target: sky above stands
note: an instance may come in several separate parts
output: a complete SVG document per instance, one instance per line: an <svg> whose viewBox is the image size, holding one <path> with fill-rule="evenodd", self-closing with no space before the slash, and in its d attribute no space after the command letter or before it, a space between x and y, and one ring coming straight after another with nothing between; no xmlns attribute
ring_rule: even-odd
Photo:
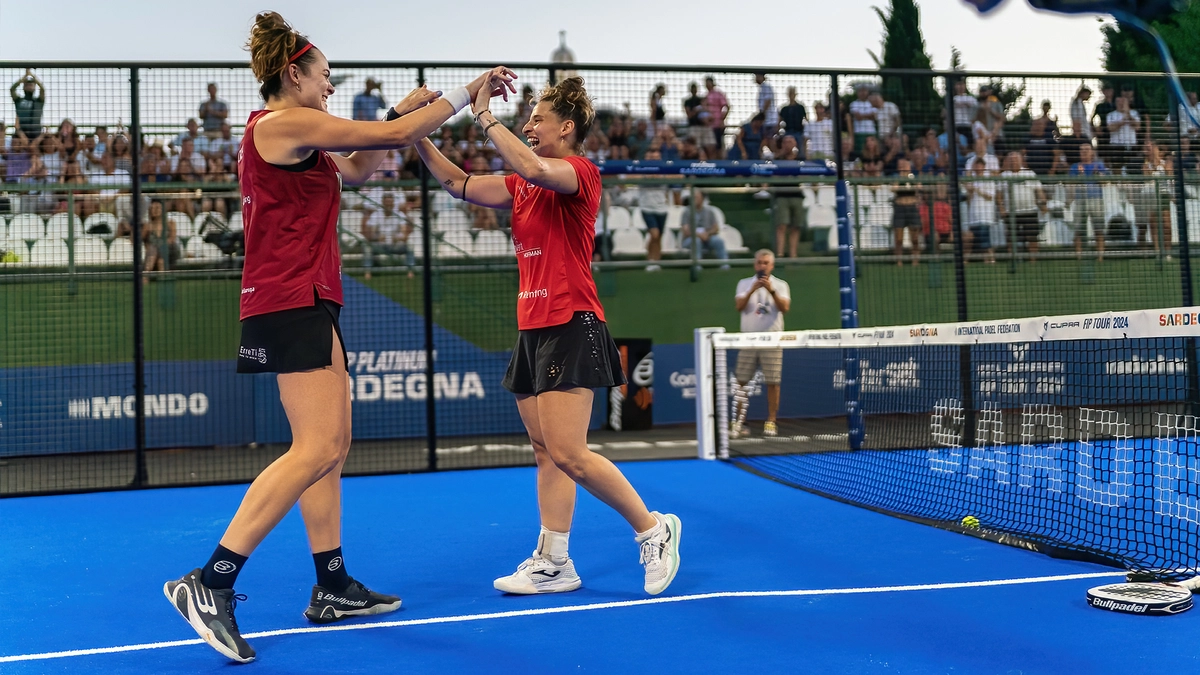
<svg viewBox="0 0 1200 675"><path fill-rule="evenodd" d="M533 62L547 60L558 43L558 30L567 30L567 42L580 63L625 63L870 68L874 65L866 50L879 51L881 24L871 5L886 6L886 0L760 0L754 3L660 0L581 2L577 0L531 5L475 0L436 2L277 0L269 5L320 46L332 60ZM0 60L246 60L243 45L253 18L254 5L234 0L207 0L201 3L116 0L55 0L51 20L40 3L0 0ZM936 68L947 68L951 44L959 48L968 69L1049 72L1100 71L1101 26L1095 16L1070 17L1034 11L1022 0L1014 0L985 19L961 0L927 0L921 1L923 34Z"/></svg>

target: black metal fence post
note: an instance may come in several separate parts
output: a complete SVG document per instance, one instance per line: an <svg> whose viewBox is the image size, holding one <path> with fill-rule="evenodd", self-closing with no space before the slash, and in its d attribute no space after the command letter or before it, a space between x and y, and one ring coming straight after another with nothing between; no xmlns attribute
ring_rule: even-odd
<svg viewBox="0 0 1200 675"><path fill-rule="evenodd" d="M944 128L947 139L948 168L952 231L954 239L955 277L958 321L969 321L965 272L965 249L961 215L958 155L958 134L954 117L954 89L957 77L949 74L944 77L945 95L945 117ZM964 416L963 445L969 447L975 444L975 418L972 376L971 347L963 344L959 351L959 371Z"/></svg>
<svg viewBox="0 0 1200 675"><path fill-rule="evenodd" d="M129 144L131 157L131 234L133 254L133 307L135 426L135 472L132 485L139 488L148 482L145 452L145 359L144 348L143 259L141 215L140 161L141 137L139 68L133 67L130 71L130 81L131 111Z"/></svg>
<svg viewBox="0 0 1200 675"><path fill-rule="evenodd" d="M435 243L432 236L432 213L430 200L429 171L423 162L420 168L420 179L422 238L424 259L422 263L425 367L426 389L425 407L427 431L427 468L431 471L437 470L436 403L434 393L434 376L435 370L434 355L435 347L434 343L433 278L432 262ZM424 68L418 68L417 87L424 85L426 81Z"/></svg>
<svg viewBox="0 0 1200 675"><path fill-rule="evenodd" d="M1179 245L1181 285L1181 297L1183 305L1189 307L1194 306L1194 299L1186 202L1186 169L1184 165L1182 128L1187 114L1185 108L1186 102L1178 100L1173 93L1169 99L1175 106L1175 159L1173 163L1175 176L1175 192ZM1188 413L1194 415L1200 414L1200 364L1198 360L1196 338L1187 340L1186 358L1187 363ZM1164 223L1163 228L1169 228L1169 223ZM1160 233L1159 241L1165 241Z"/></svg>

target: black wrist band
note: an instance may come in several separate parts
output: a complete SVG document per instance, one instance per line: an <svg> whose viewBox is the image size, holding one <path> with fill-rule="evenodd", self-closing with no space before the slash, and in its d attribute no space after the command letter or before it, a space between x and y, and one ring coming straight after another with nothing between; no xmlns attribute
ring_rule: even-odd
<svg viewBox="0 0 1200 675"><path fill-rule="evenodd" d="M486 137L490 129L494 126L500 124L500 120L494 120L489 124L483 128L483 132Z"/></svg>
<svg viewBox="0 0 1200 675"><path fill-rule="evenodd" d="M460 197L463 201L467 201L466 194L466 187L472 174L467 174L466 178L464 179L464 183Z"/></svg>
<svg viewBox="0 0 1200 675"><path fill-rule="evenodd" d="M385 121L392 121L401 117L401 115L396 112L394 108L389 108L385 115Z"/></svg>

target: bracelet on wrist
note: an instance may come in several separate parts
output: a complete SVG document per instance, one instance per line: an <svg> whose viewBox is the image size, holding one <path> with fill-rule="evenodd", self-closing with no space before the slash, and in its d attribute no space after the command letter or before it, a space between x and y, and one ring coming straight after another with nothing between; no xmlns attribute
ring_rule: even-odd
<svg viewBox="0 0 1200 675"><path fill-rule="evenodd" d="M474 115L474 119L476 124L481 124L480 118L483 114L492 112L489 109L484 109Z"/></svg>
<svg viewBox="0 0 1200 675"><path fill-rule="evenodd" d="M483 128L483 133L485 137L488 135L488 131L493 127L500 124L500 121L494 119L492 122Z"/></svg>

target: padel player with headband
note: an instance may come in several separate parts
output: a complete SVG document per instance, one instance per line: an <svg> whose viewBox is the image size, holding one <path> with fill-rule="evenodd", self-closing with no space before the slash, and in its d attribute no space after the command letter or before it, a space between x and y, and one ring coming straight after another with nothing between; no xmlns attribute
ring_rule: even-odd
<svg viewBox="0 0 1200 675"><path fill-rule="evenodd" d="M343 300L337 226L342 184L363 184L377 168L389 149L410 145L429 134L468 104L476 91L485 84L512 87L513 72L499 67L443 97L421 86L388 112L387 121L351 121L328 114L327 99L334 93L327 58L274 11L258 14L247 45L266 108L250 113L238 159L246 249L241 298L242 337L238 357L239 373L276 372L280 395L292 432L291 448L256 477L208 563L163 587L169 600L204 640L223 655L243 663L256 655L239 633L233 610L243 596L233 593L234 582L252 552L298 500L318 576L305 617L318 624L398 609L400 598L371 591L348 575L341 551L340 475L351 441L351 404L345 350L337 318ZM347 157L331 153L353 151Z"/></svg>
<svg viewBox="0 0 1200 675"><path fill-rule="evenodd" d="M615 510L632 525L645 569L645 591L658 595L673 581L679 565L680 520L674 515L648 511L640 496L613 463L588 449L587 439L594 389L624 384L619 353L608 331L590 270L594 230L602 189L599 169L582 155L582 147L596 116L581 79L574 76L544 90L523 129L528 146L501 124L489 110L490 99L506 83L497 76L474 97L475 120L514 173L507 176L468 175L444 157L429 139L422 139L416 147L425 163L450 194L473 204L498 209L512 209L512 231L519 271L517 306L519 337L502 384L516 395L518 409L533 446L537 467L537 494L542 527L535 552L510 575L495 580L494 588L507 593L527 594L570 591L582 586L568 552L568 538L574 512L577 483Z"/></svg>

